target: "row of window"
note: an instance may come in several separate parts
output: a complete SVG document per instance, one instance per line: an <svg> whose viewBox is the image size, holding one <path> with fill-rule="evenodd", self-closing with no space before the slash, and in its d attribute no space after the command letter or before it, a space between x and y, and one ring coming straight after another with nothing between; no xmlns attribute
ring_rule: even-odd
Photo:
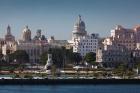
<svg viewBox="0 0 140 93"><path fill-rule="evenodd" d="M79 51L85 51L92 52L96 52L96 49L79 49ZM75 50L76 52L76 49Z"/></svg>
<svg viewBox="0 0 140 93"><path fill-rule="evenodd" d="M83 40L83 42L97 42L96 38L95 40Z"/></svg>

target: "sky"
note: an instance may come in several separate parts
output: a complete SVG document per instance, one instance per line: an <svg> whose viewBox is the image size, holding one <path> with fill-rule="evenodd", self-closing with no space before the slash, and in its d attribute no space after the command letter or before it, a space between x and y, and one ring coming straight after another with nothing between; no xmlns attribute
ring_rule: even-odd
<svg viewBox="0 0 140 93"><path fill-rule="evenodd" d="M71 39L71 38L73 27L77 19L79 14L82 16L82 20L84 21L86 25L86 29L89 34L92 33L99 33L100 37L105 37L110 36L110 30L114 28L115 28L116 25L121 25L125 27L126 28L132 28L135 26L140 24L140 0L0 0L0 35L1 39L6 33L6 28L9 24L11 26L11 30L13 35L18 39L21 37L22 31L27 24L30 29L31 29L32 33L32 38L35 34L37 29L42 29L42 34L43 34L47 37L53 36L57 39L63 40L67 40Z"/></svg>

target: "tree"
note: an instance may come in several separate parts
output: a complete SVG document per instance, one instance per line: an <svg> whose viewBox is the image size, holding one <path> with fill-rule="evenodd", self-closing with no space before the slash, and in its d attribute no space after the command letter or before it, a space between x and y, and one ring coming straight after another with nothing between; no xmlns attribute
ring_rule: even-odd
<svg viewBox="0 0 140 93"><path fill-rule="evenodd" d="M90 52L86 54L84 58L84 59L86 62L94 64L96 60L96 53L92 52Z"/></svg>
<svg viewBox="0 0 140 93"><path fill-rule="evenodd" d="M41 57L40 55L41 63L41 64L45 65L48 58L48 54L47 56L48 53L52 54L52 55L53 65L54 63L57 67L61 67L64 66L69 63L72 64L76 63L77 65L81 60L82 62L82 56L78 53L73 53L72 49L65 49L65 47L61 47L63 48L51 48L46 52L42 53Z"/></svg>
<svg viewBox="0 0 140 93"><path fill-rule="evenodd" d="M16 50L18 51L13 52L15 53L7 54L7 58L9 59L9 62L13 62L15 60L19 63L24 63L29 62L29 55L25 52L27 51L21 50Z"/></svg>
<svg viewBox="0 0 140 93"><path fill-rule="evenodd" d="M13 53L14 57L15 60L16 58L17 62L22 63L30 62L29 61L29 55L25 52L27 51L22 50L18 50Z"/></svg>
<svg viewBox="0 0 140 93"><path fill-rule="evenodd" d="M73 53L73 61L77 64L81 63L79 62L82 61L82 55L81 57L80 53Z"/></svg>
<svg viewBox="0 0 140 93"><path fill-rule="evenodd" d="M46 52L42 53L42 55L40 57L40 64L45 65L47 60L48 60L48 52Z"/></svg>

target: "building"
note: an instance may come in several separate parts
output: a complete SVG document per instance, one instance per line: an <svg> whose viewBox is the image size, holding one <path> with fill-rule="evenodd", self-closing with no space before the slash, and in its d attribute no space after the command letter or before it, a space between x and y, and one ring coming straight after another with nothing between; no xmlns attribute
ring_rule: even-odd
<svg viewBox="0 0 140 93"><path fill-rule="evenodd" d="M8 24L7 31L5 32L7 32L4 39L1 39L1 44L2 54L5 55L10 54L8 53L13 53L15 51L14 47L16 43L15 38L11 33L11 28Z"/></svg>
<svg viewBox="0 0 140 93"><path fill-rule="evenodd" d="M116 42L111 42L109 41L113 39L110 37L109 37L105 39L103 43L103 46L98 48L96 56L96 60L97 62L101 62L110 63L110 65L113 61L115 63L124 62L130 62L131 60L131 51L128 50L125 46L117 44Z"/></svg>
<svg viewBox="0 0 140 93"><path fill-rule="evenodd" d="M48 40L49 47L52 48L60 48L65 47L67 50L67 45L68 47L69 48L68 44L69 46L69 44L67 40L57 40L53 37L55 36L51 36Z"/></svg>
<svg viewBox="0 0 140 93"><path fill-rule="evenodd" d="M15 50L25 50L29 56L30 62L33 63L39 63L40 61L40 57L42 53L48 50L48 42L46 37L45 39L45 36L41 34L41 30L37 30L36 35L32 40L31 35L31 31L28 27L27 25L23 30L22 33L23 31L22 35L22 39L21 40L17 40L17 43L15 47Z"/></svg>
<svg viewBox="0 0 140 93"><path fill-rule="evenodd" d="M2 41L1 42L2 53L6 56L8 54L13 53L18 50L25 50L29 56L29 59L31 63L39 63L40 61L40 57L43 52L47 51L49 47L48 46L48 41L46 37L45 39L45 36L41 34L41 30L37 30L36 35L32 40L31 35L31 31L28 27L28 26L25 27L22 32L22 36L20 37L23 37L19 40L15 40L14 36L11 35L11 30L9 25L7 28L7 34L5 35L5 39L6 40Z"/></svg>
<svg viewBox="0 0 140 93"><path fill-rule="evenodd" d="M72 32L72 40L70 41L69 42L73 48L73 52L80 53L82 57L83 55L83 57L87 54L85 53L94 52L96 53L96 50L98 46L98 39L99 35L98 34L94 34L94 33L90 35L88 35L86 29L85 22L81 20L83 19L81 17L79 14L78 19L74 26L74 30Z"/></svg>
<svg viewBox="0 0 140 93"><path fill-rule="evenodd" d="M73 48L73 52L80 53L82 57L83 56L84 57L87 53L92 52L96 53L96 50L98 46L98 34L90 34L92 35L87 35L82 37L76 38L74 39Z"/></svg>
<svg viewBox="0 0 140 93"><path fill-rule="evenodd" d="M74 30L72 32L72 40L76 39L74 38L79 38L87 35L87 31L85 30L86 28L84 21L83 22L80 15L79 14L78 19L74 26Z"/></svg>
<svg viewBox="0 0 140 93"><path fill-rule="evenodd" d="M103 46L104 47L99 47L98 51L97 52L97 56L96 58L97 62L130 62L134 61L133 59L135 56L138 60L140 57L140 50L139 52L140 48L140 37L139 39L140 33L140 26L137 26L133 29L128 29L123 27L119 25L114 28L116 29L111 30L111 36L104 39L103 44L102 42Z"/></svg>
<svg viewBox="0 0 140 93"><path fill-rule="evenodd" d="M5 41L8 42L9 41L14 42L15 41L15 37L11 34L11 28L8 24L7 31L7 32L5 36Z"/></svg>

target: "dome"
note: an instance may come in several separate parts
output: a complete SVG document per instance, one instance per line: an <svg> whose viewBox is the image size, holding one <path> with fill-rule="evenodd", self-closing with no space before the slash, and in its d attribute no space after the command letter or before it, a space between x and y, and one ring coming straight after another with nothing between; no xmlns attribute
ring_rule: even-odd
<svg viewBox="0 0 140 93"><path fill-rule="evenodd" d="M80 15L78 16L78 20L75 25L76 26L81 27L85 27L85 25L84 20L83 22Z"/></svg>
<svg viewBox="0 0 140 93"><path fill-rule="evenodd" d="M31 33L31 31L28 27L27 25L23 30L23 34L24 33L26 32Z"/></svg>

